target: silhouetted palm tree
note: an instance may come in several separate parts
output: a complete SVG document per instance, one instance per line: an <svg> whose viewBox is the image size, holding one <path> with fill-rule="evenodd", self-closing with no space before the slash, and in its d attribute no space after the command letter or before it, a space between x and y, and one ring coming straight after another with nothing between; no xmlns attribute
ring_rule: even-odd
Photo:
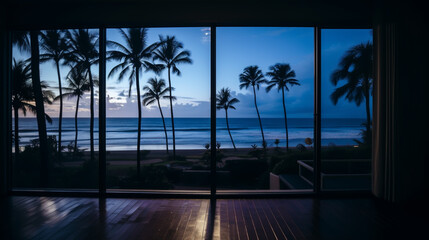
<svg viewBox="0 0 429 240"><path fill-rule="evenodd" d="M191 64L192 62L190 57L191 53L189 51L185 50L182 51L183 45L182 43L176 40L174 36L168 36L165 38L160 35L160 46L154 53L154 60L158 60L162 63L158 65L161 69L168 69L169 96L170 94L170 110L172 126L173 144L173 158L174 160L176 155L175 130L174 121L173 106L172 102L173 100L172 96L171 71L179 76L181 73L177 66L177 65L185 63Z"/></svg>
<svg viewBox="0 0 429 240"><path fill-rule="evenodd" d="M288 86L301 85L296 78L295 80L296 74L291 68L289 64L276 64L269 67L270 71L265 74L271 77L271 79L268 83L266 90L268 93L273 87L277 86L278 91L282 91L282 98L284 114L285 125L286 133L286 149L289 150L288 137L287 115L286 115L285 92L290 90Z"/></svg>
<svg viewBox="0 0 429 240"><path fill-rule="evenodd" d="M32 80L34 96L35 104L36 104L37 118L38 129L40 145L41 172L40 176L41 178L41 187L47 187L49 183L49 174L50 159L48 147L46 125L44 105L44 98L42 90L42 84L40 78L40 64L39 43L39 39L40 31L34 30L30 31L31 51L31 58Z"/></svg>
<svg viewBox="0 0 429 240"><path fill-rule="evenodd" d="M340 87L336 88L331 95L331 99L335 106L339 100L343 95L350 102L354 101L358 107L365 98L367 119L366 128L369 134L371 130L370 103L370 93L372 96L373 62L373 46L371 42L367 42L366 44L362 43L355 46L348 50L339 63L339 68L332 73L331 78L331 82L336 86L340 80L347 80L347 83Z"/></svg>
<svg viewBox="0 0 429 240"><path fill-rule="evenodd" d="M31 44L30 43L29 35L27 31L12 31L12 43L13 45L18 47L21 51L30 51Z"/></svg>
<svg viewBox="0 0 429 240"><path fill-rule="evenodd" d="M93 77L91 71L91 66L97 64L99 59L98 46L98 37L87 29L81 29L66 32L66 36L70 44L70 49L68 53L65 58L65 64L75 64L73 68L79 68L79 71L85 71L89 78L90 88L90 141L91 161L95 161L94 144L94 82Z"/></svg>
<svg viewBox="0 0 429 240"><path fill-rule="evenodd" d="M43 54L40 55L40 62L53 61L56 67L58 79L58 83L59 95L62 96L62 88L60 68L60 61L64 59L69 49L69 45L63 35L63 31L57 30L48 30L41 33L41 49L43 50ZM58 131L58 148L59 158L61 158L62 140L62 123L63 105L63 101L60 96L59 122Z"/></svg>
<svg viewBox="0 0 429 240"><path fill-rule="evenodd" d="M150 78L148 81L149 86L145 86L142 90L146 91L143 95L143 103L146 107L147 106L155 102L156 100L161 115L164 129L166 144L166 149L168 155L168 139L166 127L164 118L160 103L160 98L170 98L169 96L165 96L168 94L169 90L170 89L166 87L165 79L160 79L159 81L156 77L154 78Z"/></svg>
<svg viewBox="0 0 429 240"><path fill-rule="evenodd" d="M138 118L137 154L137 176L140 176L140 165L141 155L140 151L141 139L141 126L142 112L141 105L140 80L141 69L157 71L155 67L149 60L152 58L153 51L157 48L158 44L147 45L147 29L143 28L129 28L126 32L120 28L119 31L125 41L125 46L117 42L112 41L108 41L108 45L117 49L115 50L108 51L108 60L112 59L121 63L112 68L108 76L110 77L120 70L118 81L121 81L125 75L129 74L129 98L131 95L131 89L135 81L137 92Z"/></svg>
<svg viewBox="0 0 429 240"><path fill-rule="evenodd" d="M66 79L68 86L64 88L65 92L54 99L57 100L65 97L72 98L76 97L75 118L75 135L74 148L74 152L77 152L78 129L78 114L79 104L80 100L85 93L90 90L90 82L85 73L78 68L72 68Z"/></svg>
<svg viewBox="0 0 429 240"><path fill-rule="evenodd" d="M219 109L223 109L225 110L225 114L227 127L228 132L230 136L231 141L235 150L236 150L236 147L233 140L230 130L228 120L228 109L236 109L233 105L238 102L240 101L236 98L231 98L230 88L222 88L218 93L216 97L216 108Z"/></svg>
<svg viewBox="0 0 429 240"><path fill-rule="evenodd" d="M19 116L18 112L20 109L25 116L28 110L34 114L37 114L36 106L33 104L34 100L34 95L32 83L31 79L32 79L31 69L30 65L28 65L23 61L16 62L15 59L13 61L11 74L12 78L12 107L14 111L14 129L15 159L18 159L19 151ZM43 90L44 102L50 104L52 103L53 93L50 91ZM52 119L45 113L45 119L50 123L52 123ZM46 83L42 82L40 86L44 89L47 88Z"/></svg>
<svg viewBox="0 0 429 240"><path fill-rule="evenodd" d="M258 67L259 66L247 66L239 76L240 84L240 89L244 88L247 89L251 86L252 86L254 98L254 103L258 117L260 127L262 136L262 146L266 147L266 143L263 130L262 123L257 105L256 96L256 89L260 90L259 89L260 85L268 82L266 81L268 80L264 79L264 76L262 72Z"/></svg>

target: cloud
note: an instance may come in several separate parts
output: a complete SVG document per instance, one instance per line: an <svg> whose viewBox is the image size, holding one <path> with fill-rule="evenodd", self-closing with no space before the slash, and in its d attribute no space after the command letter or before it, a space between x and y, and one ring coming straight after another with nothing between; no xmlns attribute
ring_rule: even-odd
<svg viewBox="0 0 429 240"><path fill-rule="evenodd" d="M193 97L188 97L180 96L176 96L176 98L181 99L190 99L191 100L196 98Z"/></svg>
<svg viewBox="0 0 429 240"><path fill-rule="evenodd" d="M209 28L202 28L200 29L203 35L202 38L201 37L203 43L208 42L210 42L211 33L211 29Z"/></svg>

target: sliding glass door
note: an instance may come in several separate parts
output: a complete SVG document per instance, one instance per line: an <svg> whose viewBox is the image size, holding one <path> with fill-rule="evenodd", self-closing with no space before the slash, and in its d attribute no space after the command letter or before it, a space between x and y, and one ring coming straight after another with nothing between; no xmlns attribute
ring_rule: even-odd
<svg viewBox="0 0 429 240"><path fill-rule="evenodd" d="M212 37L210 27L156 28L107 28L105 37L96 29L73 29L30 31L13 31L12 36L13 46L11 80L11 130L13 190L73 189L77 191L104 189L104 181L109 192L129 191L208 193L209 188L215 186L219 193L260 192L312 192L317 186L314 176L320 174L320 190L325 191L370 190L371 177L372 33L367 29L321 29L321 39L315 37L314 28L297 27L216 27L216 36ZM315 104L320 104L321 128L314 125ZM315 84L315 67L321 67L320 85ZM315 60L315 44L321 44L320 61ZM215 86L216 98L211 102L211 86ZM100 121L105 121L107 127L98 127ZM315 98L315 92L321 91L320 100ZM320 148L321 156L314 152ZM216 73L210 72L216 65ZM216 171L216 180L211 178Z"/></svg>
<svg viewBox="0 0 429 240"><path fill-rule="evenodd" d="M12 33L13 50L12 57L11 83L12 111L12 154L13 188L18 189L94 189L98 188L98 66L99 55L98 51L99 31L95 29L60 29L62 30L22 31L16 31Z"/></svg>
<svg viewBox="0 0 429 240"><path fill-rule="evenodd" d="M217 27L217 77L216 81L217 91L216 106L217 110L217 158L218 190L268 190L277 191L284 190L291 191L312 190L311 173L306 176L301 162L311 165L313 161L313 133L314 43L313 28L261 27Z"/></svg>
<svg viewBox="0 0 429 240"><path fill-rule="evenodd" d="M322 98L321 102L322 108L321 134L322 138L321 165L321 190L338 191L365 190L371 190L371 170L372 126L371 121L372 117L373 77L373 64L372 31L368 29L323 29L321 33L321 42Z"/></svg>
<svg viewBox="0 0 429 240"><path fill-rule="evenodd" d="M107 89L106 108L107 188L116 191L123 189L150 190L204 190L209 188L210 164L210 150L207 145L210 141L210 27L195 27L193 28L133 28L107 29Z"/></svg>

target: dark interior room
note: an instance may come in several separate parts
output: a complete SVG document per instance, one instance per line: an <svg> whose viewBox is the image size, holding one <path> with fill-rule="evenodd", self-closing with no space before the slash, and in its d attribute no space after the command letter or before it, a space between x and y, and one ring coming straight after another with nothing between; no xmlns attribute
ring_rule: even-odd
<svg viewBox="0 0 429 240"><path fill-rule="evenodd" d="M358 0L354 1L278 0L180 0L5 0L0 3L0 98L0 239L423 239L428 225L429 126L428 75L429 35L426 8L421 1Z"/></svg>

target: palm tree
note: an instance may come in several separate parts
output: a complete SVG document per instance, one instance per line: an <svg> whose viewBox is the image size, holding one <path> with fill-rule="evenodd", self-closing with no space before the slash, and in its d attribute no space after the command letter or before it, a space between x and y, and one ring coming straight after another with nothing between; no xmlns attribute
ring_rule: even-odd
<svg viewBox="0 0 429 240"><path fill-rule="evenodd" d="M37 114L36 106L32 103L34 100L34 96L32 83L31 79L32 79L31 69L30 65L28 65L23 61L16 62L15 58L13 61L11 74L12 78L12 107L14 111L14 129L15 159L18 159L19 151L19 110L26 116L27 111ZM51 91L43 90L44 102L48 103L52 103L53 94ZM52 119L45 113L45 119L50 123L52 123ZM40 86L44 89L48 87L43 81Z"/></svg>
<svg viewBox="0 0 429 240"><path fill-rule="evenodd" d="M47 138L46 123L45 117L44 102L44 98L42 90L42 83L40 79L40 68L39 39L40 31L34 30L30 32L31 50L31 69L34 97L37 114L37 119L40 147L41 169L41 186L47 187L49 183L49 166L50 161Z"/></svg>
<svg viewBox="0 0 429 240"><path fill-rule="evenodd" d="M247 89L251 86L252 86L254 98L254 103L258 117L260 127L262 136L262 146L266 146L262 124L259 112L257 105L256 96L256 89L260 90L259 89L260 85L267 82L261 70L256 65L254 66L247 66L239 76L240 84L240 89L244 88Z"/></svg>
<svg viewBox="0 0 429 240"><path fill-rule="evenodd" d="M55 100L61 99L65 97L71 98L76 97L75 118L75 133L74 150L75 154L77 151L78 129L78 116L79 102L82 97L86 92L90 90L90 82L85 73L78 68L72 68L70 73L66 79L68 86L64 88L66 92L56 97Z"/></svg>
<svg viewBox="0 0 429 240"><path fill-rule="evenodd" d="M269 67L270 71L265 74L271 77L271 79L268 83L266 90L268 93L273 87L277 86L278 91L282 91L282 98L284 114L285 127L286 131L286 147L287 151L289 150L288 137L288 132L287 119L285 99L285 90L290 91L288 86L301 85L296 78L295 80L296 74L291 68L289 64L276 64Z"/></svg>
<svg viewBox="0 0 429 240"><path fill-rule="evenodd" d="M111 78L116 72L120 71L118 81L121 81L125 75L129 74L129 98L131 95L131 89L135 81L137 91L138 119L137 154L137 176L140 176L140 163L141 155L140 151L141 139L141 128L142 112L141 105L140 82L139 80L142 69L156 71L154 65L148 61L152 58L153 51L157 48L158 44L154 44L147 46L147 29L143 28L129 28L126 33L123 29L118 29L125 41L125 46L117 42L112 41L108 41L108 45L117 49L118 50L112 50L108 52L108 60L112 59L121 62L110 70L108 77Z"/></svg>
<svg viewBox="0 0 429 240"><path fill-rule="evenodd" d="M169 151L168 148L168 139L166 127L164 118L160 103L160 98L169 98L169 96L165 96L169 93L169 88L166 88L166 84L164 79L162 79L158 80L155 76L155 78L150 78L148 81L149 86L144 86L143 90L146 91L143 95L143 103L146 107L147 106L155 102L156 100L161 115L164 129L166 143L166 147L167 155Z"/></svg>
<svg viewBox="0 0 429 240"><path fill-rule="evenodd" d="M231 98L230 88L222 88L218 93L216 97L216 107L219 111L219 109L224 109L225 113L227 128L230 138L234 148L236 151L236 147L233 140L230 130L228 120L228 109L236 109L233 105L238 102L240 101L236 98Z"/></svg>
<svg viewBox="0 0 429 240"><path fill-rule="evenodd" d="M173 144L173 159L175 159L176 153L175 133L174 120L173 107L172 100L173 102L172 92L171 75L171 71L179 76L181 73L177 66L177 65L186 63L191 64L192 62L190 55L191 55L190 51L184 50L180 50L183 48L183 44L175 39L175 36L167 36L166 38L159 36L160 42L159 41L160 46L154 53L154 60L158 60L162 63L158 65L161 69L168 69L168 75L170 106L170 110L172 126Z"/></svg>
<svg viewBox="0 0 429 240"><path fill-rule="evenodd" d="M30 43L29 35L27 31L13 31L12 34L12 43L13 45L18 47L21 51L30 51L31 44Z"/></svg>
<svg viewBox="0 0 429 240"><path fill-rule="evenodd" d="M350 102L354 101L358 107L365 98L367 119L366 126L367 133L370 133L371 129L370 104L370 93L372 96L373 62L373 46L371 42L367 42L366 44L362 43L355 46L348 50L339 63L339 68L332 73L331 77L331 81L336 87L340 80L347 80L347 83L335 89L330 97L335 106L339 100L343 95Z"/></svg>
<svg viewBox="0 0 429 240"><path fill-rule="evenodd" d="M90 143L91 161L95 161L94 144L94 82L93 77L91 71L91 66L97 64L99 59L98 46L98 39L96 35L92 33L87 29L78 29L80 30L67 31L66 36L70 44L70 48L69 52L65 57L65 63L68 64L74 63L75 64L74 68L78 68L82 70L87 74L89 78L90 88Z"/></svg>
<svg viewBox="0 0 429 240"><path fill-rule="evenodd" d="M58 80L59 95L62 96L62 89L60 69L60 61L63 60L67 53L69 46L66 40L63 36L63 31L57 30L48 30L41 33L41 46L40 46L44 53L40 55L41 62L51 61L52 60L55 64L57 72ZM63 100L60 96L59 122L58 131L58 150L59 158L61 158L61 154L62 144L61 145L62 137L62 124L63 104Z"/></svg>

